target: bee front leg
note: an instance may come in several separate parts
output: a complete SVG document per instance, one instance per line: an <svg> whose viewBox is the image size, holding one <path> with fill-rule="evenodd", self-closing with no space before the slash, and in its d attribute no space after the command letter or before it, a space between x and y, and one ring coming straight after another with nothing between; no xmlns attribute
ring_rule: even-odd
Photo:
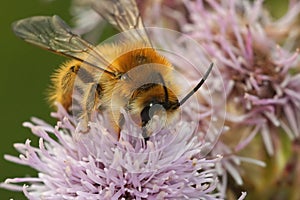
<svg viewBox="0 0 300 200"><path fill-rule="evenodd" d="M118 138L118 140L120 140L121 128L124 124L125 123L125 119L123 114L122 113L119 115L118 122L119 123L115 124L115 128Z"/></svg>
<svg viewBox="0 0 300 200"><path fill-rule="evenodd" d="M79 119L79 126L77 127L79 132L83 133L87 133L90 130L89 123L92 121L91 116L93 112L94 111L98 110L98 108L100 105L101 89L100 84L96 83L89 83L86 88L84 88L85 91L82 100L82 111L81 115Z"/></svg>

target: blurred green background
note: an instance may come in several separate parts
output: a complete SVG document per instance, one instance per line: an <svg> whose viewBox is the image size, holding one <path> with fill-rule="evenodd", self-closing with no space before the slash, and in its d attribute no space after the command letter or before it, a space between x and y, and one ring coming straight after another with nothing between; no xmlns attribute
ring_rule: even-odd
<svg viewBox="0 0 300 200"><path fill-rule="evenodd" d="M30 131L22 127L22 122L30 120L30 116L36 116L54 124L55 122L50 118L49 114L51 110L45 100L45 90L49 84L49 76L65 58L61 57L27 44L14 36L11 30L11 23L19 19L36 15L51 15L56 14L60 16L69 23L71 18L70 13L70 0L59 0L50 2L45 0L35 0L29 1L11 0L1 2L0 15L0 49L1 53L0 92L1 97L0 109L1 113L0 118L1 133L0 156L0 183L9 177L21 177L35 174L35 172L28 167L16 165L4 160L4 154L18 155L13 146L14 143L23 143L28 137L35 145L38 139L31 134ZM269 0L267 5L273 7L274 14L279 15L284 11L286 7L285 1L277 0ZM25 199L21 193L12 192L0 189L0 199Z"/></svg>
<svg viewBox="0 0 300 200"><path fill-rule="evenodd" d="M11 23L19 19L36 15L49 15L58 14L69 23L71 17L69 13L70 1L61 0L50 2L39 0L23 1L17 0L1 1L0 16L0 49L1 53L0 92L1 97L0 110L1 114L0 119L1 132L0 147L0 182L4 181L8 177L21 177L36 173L28 167L23 166L19 166L4 160L3 155L6 154L19 155L13 148L13 143L24 142L28 137L36 145L37 139L32 135L28 129L22 127L22 123L29 120L32 115L54 123L54 121L49 117L50 109L45 100L45 90L49 84L49 77L53 71L64 59L61 57L30 45L15 37L11 30ZM0 189L0 200L12 198L17 199L25 199L21 193L17 193Z"/></svg>

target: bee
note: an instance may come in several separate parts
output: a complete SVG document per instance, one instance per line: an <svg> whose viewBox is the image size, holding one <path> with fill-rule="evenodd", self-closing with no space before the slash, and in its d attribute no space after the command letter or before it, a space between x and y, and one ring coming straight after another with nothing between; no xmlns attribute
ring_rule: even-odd
<svg viewBox="0 0 300 200"><path fill-rule="evenodd" d="M13 30L16 35L27 42L72 59L63 64L54 74L52 79L53 85L49 98L51 103L59 102L69 111L76 100L81 108L79 119L82 126L81 133L88 132L92 112L96 111L101 112L107 111L109 117L116 133L119 137L125 117L121 114L120 109L127 111L132 117L138 121L138 125L143 129L142 134L145 139L151 137L151 123L153 116L165 114L167 125L178 112L178 108L199 89L211 72L213 64L211 64L203 77L195 87L182 99L178 99L178 86L172 73L173 65L153 48L136 3L134 0L95 0L92 4L93 9L104 19L125 35L121 42L117 42L95 46L86 41L72 31L70 27L58 16L37 16L19 20L13 24ZM74 92L78 93L79 99L74 98Z"/></svg>

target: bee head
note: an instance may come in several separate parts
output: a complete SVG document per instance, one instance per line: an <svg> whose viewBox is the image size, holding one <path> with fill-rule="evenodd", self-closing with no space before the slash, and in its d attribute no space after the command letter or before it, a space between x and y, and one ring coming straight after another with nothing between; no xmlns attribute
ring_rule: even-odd
<svg viewBox="0 0 300 200"><path fill-rule="evenodd" d="M175 111L191 97L202 85L207 78L211 71L213 66L212 62L207 71L203 77L199 82L182 100L178 101L178 100L177 96L173 93L173 91L168 89L161 74L158 74L161 84L162 85L156 84L155 85L159 88L155 89L154 85L151 91L154 91L154 94L160 94L154 98L153 98L145 103L142 110L141 109L140 115L142 123L143 131L143 135L145 139L149 138L149 135L147 127L148 124L155 115L162 116L164 112L167 116L166 117L167 121L170 117L171 119L170 114L175 113L174 110ZM151 96L155 97L155 95ZM161 124L165 124L167 123L163 123ZM164 98L161 97L164 96ZM160 86L160 91L159 89ZM161 118L160 121L161 123Z"/></svg>
<svg viewBox="0 0 300 200"><path fill-rule="evenodd" d="M141 126L143 130L143 137L148 138L152 134L153 130L157 130L157 125L163 127L170 122L173 117L175 112L179 107L179 102L177 97L175 88L167 88L162 78L162 83L152 83L146 84L140 87L136 91L137 95L133 104L136 106L135 113L139 115ZM158 121L152 120L154 116L158 116Z"/></svg>
<svg viewBox="0 0 300 200"><path fill-rule="evenodd" d="M172 102L164 102L158 101L154 99L147 103L143 108L140 113L142 124L143 127L147 125L148 122L152 119L154 115L159 115L162 113L167 112L165 113L171 112L175 110L179 107L178 101Z"/></svg>

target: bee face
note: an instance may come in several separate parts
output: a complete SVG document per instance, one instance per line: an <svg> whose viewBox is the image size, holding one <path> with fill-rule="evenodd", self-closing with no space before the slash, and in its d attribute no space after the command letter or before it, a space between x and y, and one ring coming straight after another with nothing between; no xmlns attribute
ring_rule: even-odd
<svg viewBox="0 0 300 200"><path fill-rule="evenodd" d="M154 83L150 84L144 85L142 87L138 88L136 92L139 93L133 98L132 99L130 105L130 109L134 113L136 113L140 115L141 121L143 126L145 126L152 117L163 111L167 113L171 113L176 110L179 106L179 102L177 98L177 95L171 90L160 84ZM166 94L167 91L167 96Z"/></svg>
<svg viewBox="0 0 300 200"><path fill-rule="evenodd" d="M155 115L160 116L165 125L169 122L163 120L170 119L171 119L174 113L175 113L179 107L179 102L175 94L169 90L168 91L168 95L171 96L166 98L165 92L163 88L165 86L157 85L153 87L146 94L146 95L141 97L140 101L141 101L143 106L141 106L139 110L141 122L142 127L143 127L147 126L149 122Z"/></svg>
<svg viewBox="0 0 300 200"><path fill-rule="evenodd" d="M142 90L146 90L136 97L136 102L133 103L133 105L137 104L136 108L132 108L133 112L136 113L143 131L143 138L149 138L154 131L155 127L153 120L154 117L157 116L159 117L160 128L165 127L171 122L174 117L178 114L179 102L176 95L169 89L162 85L158 84L151 84L142 87Z"/></svg>

